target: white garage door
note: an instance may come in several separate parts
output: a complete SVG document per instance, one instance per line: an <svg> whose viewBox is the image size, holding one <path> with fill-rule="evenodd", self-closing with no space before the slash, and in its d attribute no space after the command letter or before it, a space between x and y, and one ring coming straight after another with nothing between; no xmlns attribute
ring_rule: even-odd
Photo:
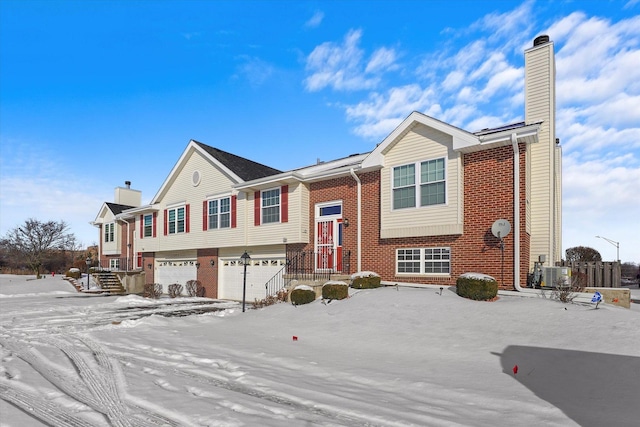
<svg viewBox="0 0 640 427"><path fill-rule="evenodd" d="M187 281L197 279L197 269L195 265L195 261L191 262L160 262L155 273L155 282L163 285L163 292L167 293L169 285L176 283L186 286Z"/></svg>
<svg viewBox="0 0 640 427"><path fill-rule="evenodd" d="M250 263L247 267L246 288L246 302L252 302L257 299L262 301L266 296L265 284L285 266L285 258L279 258L251 259ZM219 277L219 285L218 298L223 299L241 301L243 293L243 277L244 267L240 261L236 258L234 259L221 259Z"/></svg>

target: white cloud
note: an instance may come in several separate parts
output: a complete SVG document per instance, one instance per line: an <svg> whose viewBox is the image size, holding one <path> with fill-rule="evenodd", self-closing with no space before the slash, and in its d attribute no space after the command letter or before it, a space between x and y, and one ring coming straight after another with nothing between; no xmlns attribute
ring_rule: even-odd
<svg viewBox="0 0 640 427"><path fill-rule="evenodd" d="M241 63L237 68L238 74L243 76L253 86L260 86L274 74L275 68L267 62L259 58L246 56L237 57Z"/></svg>
<svg viewBox="0 0 640 427"><path fill-rule="evenodd" d="M338 45L332 42L326 42L316 47L308 56L306 62L306 69L309 74L305 81L306 90L317 91L329 87L335 90L350 91L376 88L380 82L380 75L385 72L397 68L395 63L397 56L395 50L383 47L375 51L365 65L365 53L359 46L362 35L362 30L350 30L345 37L342 44Z"/></svg>
<svg viewBox="0 0 640 427"><path fill-rule="evenodd" d="M393 49L385 48L380 48L374 52L366 66L365 71L367 73L375 73L380 71L384 71L389 68L398 67L395 65L396 57L396 53Z"/></svg>
<svg viewBox="0 0 640 427"><path fill-rule="evenodd" d="M324 18L324 13L321 11L315 11L313 15L309 20L305 22L305 27L310 28L315 28L319 27L322 22Z"/></svg>

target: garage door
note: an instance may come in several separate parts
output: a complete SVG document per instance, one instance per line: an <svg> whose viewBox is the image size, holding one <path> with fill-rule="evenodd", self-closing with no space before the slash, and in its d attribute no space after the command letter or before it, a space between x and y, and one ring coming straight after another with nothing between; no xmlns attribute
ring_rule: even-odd
<svg viewBox="0 0 640 427"><path fill-rule="evenodd" d="M197 280L197 269L195 265L195 260L192 261L182 262L159 262L155 274L155 282L163 285L163 290L166 294L169 284L178 283L185 286L188 280Z"/></svg>
<svg viewBox="0 0 640 427"><path fill-rule="evenodd" d="M285 257L277 258L251 259L250 263L247 267L246 288L246 302L252 302L257 299L260 300L264 299L266 295L265 284L274 276L281 271L285 264ZM223 299L241 301L243 292L243 277L244 267L240 261L237 258L233 259L221 259L220 265L218 298Z"/></svg>

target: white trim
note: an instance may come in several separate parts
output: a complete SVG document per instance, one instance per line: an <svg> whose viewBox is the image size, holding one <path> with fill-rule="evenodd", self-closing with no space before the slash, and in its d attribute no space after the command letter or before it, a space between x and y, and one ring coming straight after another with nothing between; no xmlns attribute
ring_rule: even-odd
<svg viewBox="0 0 640 427"><path fill-rule="evenodd" d="M391 183L390 184L390 202L391 212L397 212L408 211L412 209L424 209L442 207L447 207L449 199L448 194L449 189L448 168L447 156L440 156L438 157L425 159L416 161L412 163L407 163L390 166L389 167L391 171L390 176ZM429 182L423 183L421 180L422 176L421 171L421 167L423 163L432 162L432 161L442 160L444 169L444 179L443 179L445 187L444 195L445 199L443 203L431 204L422 206L422 185L432 184ZM414 187L415 205L412 207L396 208L394 202L394 177L395 169L400 167L412 165L414 165L414 184L412 185ZM408 185L398 188L407 188L412 186Z"/></svg>
<svg viewBox="0 0 640 427"><path fill-rule="evenodd" d="M174 166L158 191L152 199L151 204L159 203L158 202L161 196L168 189L172 182L174 177L179 173L182 167L188 160L188 156L193 152L197 152L210 161L212 164L237 183L245 182L242 179L212 156L205 150L194 140L190 140L187 146Z"/></svg>
<svg viewBox="0 0 640 427"><path fill-rule="evenodd" d="M282 186L276 186L278 187L273 187L262 190L260 190L260 226L274 224L280 224L282 221ZM264 204L264 200L263 193L268 191L272 191L277 189L278 193L278 221L264 222L263 209L265 208ZM272 206L268 206L267 208L274 207Z"/></svg>
<svg viewBox="0 0 640 427"><path fill-rule="evenodd" d="M420 276L443 277L450 277L452 268L452 252L450 246L424 246L420 247L406 247L396 248L395 253L395 276ZM430 261L425 258L425 250L444 249L448 251L449 259L448 257L449 273L424 272L425 264ZM416 260L406 261L407 262L418 262L420 270L419 272L399 272L399 264L398 255L400 250L408 251L407 250L413 251L418 250L419 252L419 260L415 261ZM436 260L432 260L432 262L439 262Z"/></svg>

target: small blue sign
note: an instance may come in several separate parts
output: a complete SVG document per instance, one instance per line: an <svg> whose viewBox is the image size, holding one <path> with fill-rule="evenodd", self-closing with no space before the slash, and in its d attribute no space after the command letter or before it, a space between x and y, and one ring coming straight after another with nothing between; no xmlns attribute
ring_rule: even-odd
<svg viewBox="0 0 640 427"><path fill-rule="evenodd" d="M602 301L602 297L601 293L596 291L593 296L591 302L594 303L598 303Z"/></svg>

